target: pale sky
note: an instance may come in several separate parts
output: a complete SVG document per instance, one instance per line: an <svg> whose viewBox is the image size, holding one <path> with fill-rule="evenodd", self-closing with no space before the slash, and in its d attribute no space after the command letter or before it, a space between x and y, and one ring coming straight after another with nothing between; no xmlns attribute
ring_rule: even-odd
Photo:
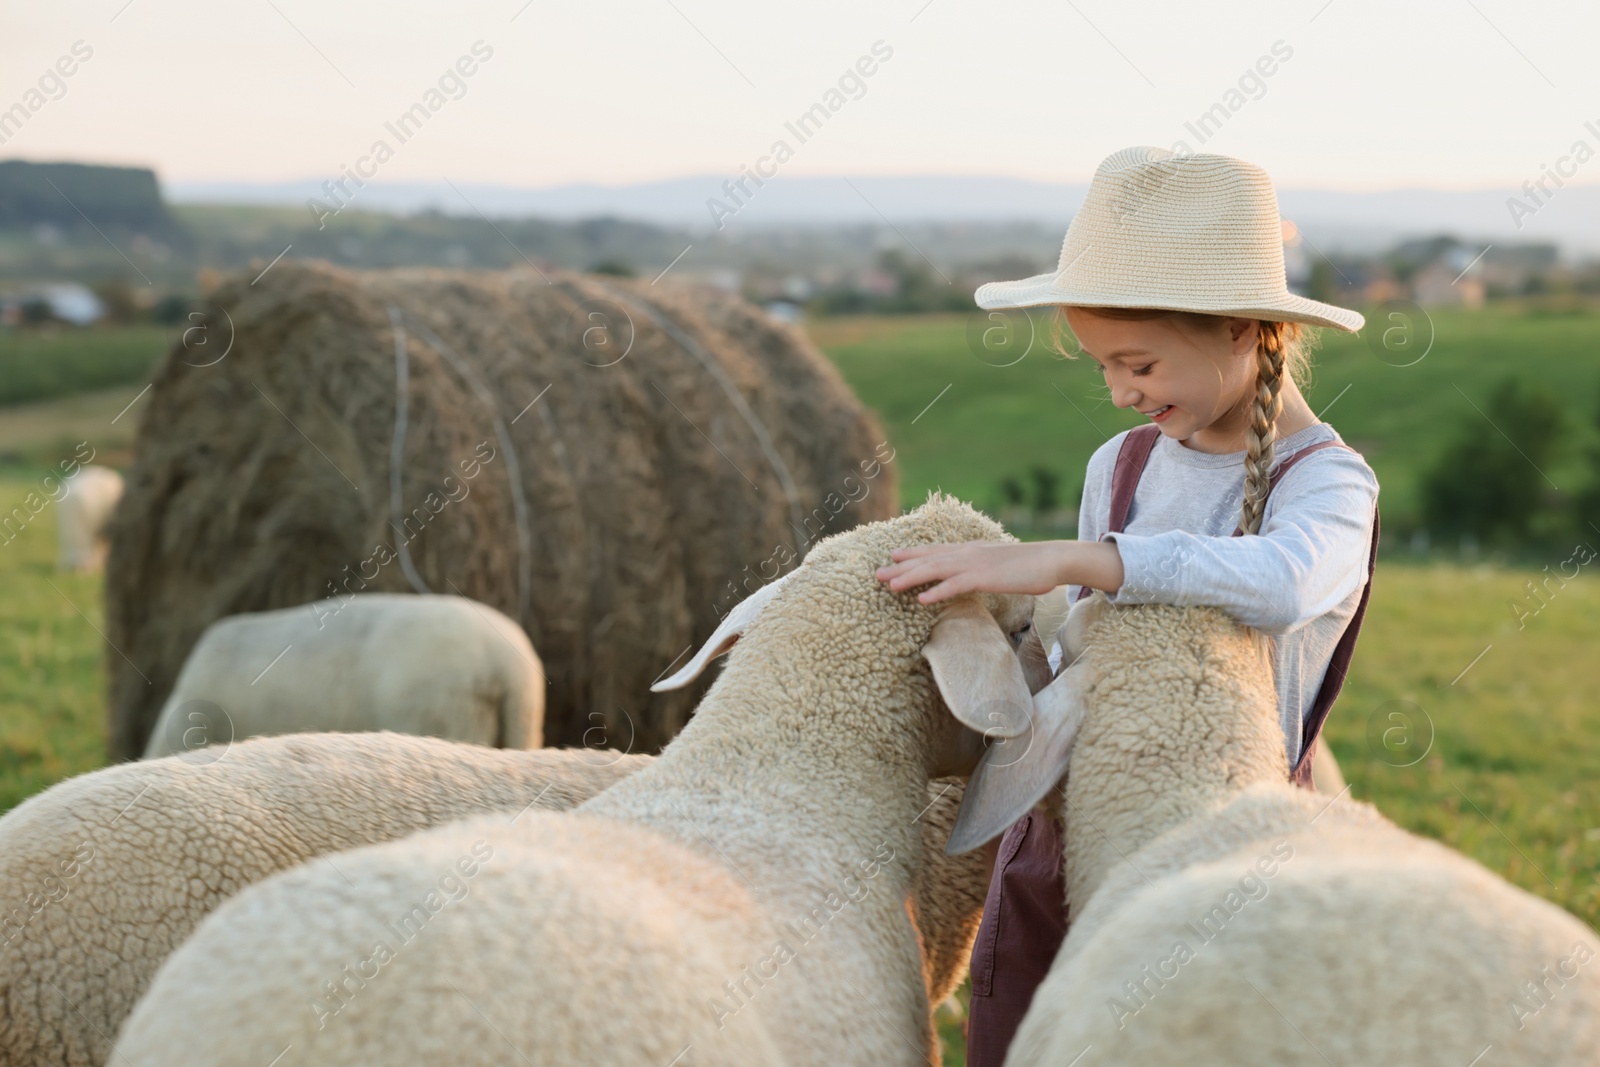
<svg viewBox="0 0 1600 1067"><path fill-rule="evenodd" d="M984 174L1086 182L1101 157L1126 145L1191 141L1183 125L1225 97L1263 56L1290 51L1203 147L1262 164L1280 185L1352 189L1521 185L1583 138L1600 148L1600 70L1591 53L1600 35L1600 7L1576 2L1532 6L1507 0L1327 0L1125 3L1108 0L908 0L767 5L729 0L620 0L616 2L357 0L42 0L8 7L0 40L0 112L20 104L32 112L0 149L0 157L152 165L164 179L267 181L335 177L383 138L395 152L377 168L380 180L473 182L539 187L579 181L619 184L696 174L736 174L784 137L795 150L784 174ZM820 101L877 41L892 51L814 137L801 145L783 126ZM425 126L403 145L386 128L478 43L492 54L436 104ZM93 53L57 83L47 72L77 44ZM1600 182L1600 158L1572 177L1579 185Z"/></svg>

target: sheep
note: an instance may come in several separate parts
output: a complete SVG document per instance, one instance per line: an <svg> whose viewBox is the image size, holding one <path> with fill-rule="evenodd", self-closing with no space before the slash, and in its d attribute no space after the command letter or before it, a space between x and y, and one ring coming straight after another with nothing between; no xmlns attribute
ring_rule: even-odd
<svg viewBox="0 0 1600 1067"><path fill-rule="evenodd" d="M107 1035L114 1034L162 961L221 901L274 873L354 847L389 840L476 812L568 809L650 763L655 757L588 749L492 750L469 744L386 733L294 735L250 740L231 747L219 765L185 756L118 765L62 782L0 819L0 970L0 1063L12 1067L100 1067L108 1062ZM922 818L926 862L918 870L910 901L923 944L930 1004L948 997L963 978L987 888L986 867L977 854L948 857L943 848L963 792L963 782L943 778L929 785L929 808Z"/></svg>
<svg viewBox="0 0 1600 1067"><path fill-rule="evenodd" d="M873 574L900 544L1011 539L991 520L955 499L935 494L914 512L821 539L794 573L756 593L766 602L741 634L713 633L708 650L738 641L691 721L653 764L567 813L470 820L340 856L338 873L316 863L274 876L222 905L162 967L117 1039L127 1063L262 1065L292 1046L296 1063L581 1063L585 1064L928 1063L934 1038L917 939L904 901L926 852L918 831L930 777L968 772L983 748L982 732L1013 737L1031 711L1029 678L1014 652L1027 636L1031 597L971 593L936 606L888 590ZM663 685L684 684L704 665L699 658ZM225 1025L194 1027L193 1019L227 1020Z"/></svg>
<svg viewBox="0 0 1600 1067"><path fill-rule="evenodd" d="M245 741L227 748L114 766L72 778L28 799L0 822L0 1065L99 1065L108 1062L107 1042L163 960L220 901L270 874L350 848L391 839L466 815L489 811L571 807L647 764L650 757L594 749L499 751L468 744L387 733L294 735Z"/></svg>
<svg viewBox="0 0 1600 1067"><path fill-rule="evenodd" d="M1114 608L1099 594L1076 606L1066 625L1069 667L1052 683L1076 694L1066 702L1036 701L1036 709L1076 721L1035 730L1074 735L1054 767L1029 767L1026 777L1051 779L1071 760L1064 788L1052 790L1048 804L1065 825L1064 872L1072 924L1050 972L1036 993L1007 1057L1007 1065L1184 1062L1260 1065L1289 1063L1536 1064L1591 1062L1600 1043L1600 970L1595 933L1565 911L1508 883L1447 847L1402 831L1369 805L1290 786L1265 641L1215 609L1154 606ZM998 823L958 824L950 848L985 839ZM966 801L984 807L981 764ZM1025 798L1036 785L1013 783L1005 791Z"/></svg>
<svg viewBox="0 0 1600 1067"><path fill-rule="evenodd" d="M123 493L124 481L121 475L112 469L96 465L86 465L64 483L67 491L57 505L58 540L59 544L58 570L81 573L97 573L103 568L108 548L107 525Z"/></svg>
<svg viewBox="0 0 1600 1067"><path fill-rule="evenodd" d="M368 593L329 599L295 607L223 618L207 628L186 660L152 730L143 757L157 758L251 736L318 731L393 731L516 749L536 748L542 743L545 679L541 663L524 631L507 616L483 604L459 596Z"/></svg>

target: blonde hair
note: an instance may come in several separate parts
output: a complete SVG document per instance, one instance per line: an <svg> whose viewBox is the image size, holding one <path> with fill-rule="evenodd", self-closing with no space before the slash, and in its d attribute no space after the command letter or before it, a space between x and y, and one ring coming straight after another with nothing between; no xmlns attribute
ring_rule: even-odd
<svg viewBox="0 0 1600 1067"><path fill-rule="evenodd" d="M1246 534L1258 533L1271 484L1270 473L1275 457L1276 421L1282 409L1281 391L1285 373L1302 389L1309 383L1310 353L1318 337L1313 328L1295 322L1257 320L1259 331L1256 351L1257 377L1251 418L1246 433L1246 476L1239 528ZM1144 321L1171 318L1190 328L1192 333L1214 333L1228 316L1159 308L1126 308L1095 306L1082 309L1095 315L1125 321ZM1067 323L1064 306L1058 306L1054 317L1052 339L1055 351L1067 359L1078 355L1062 345L1062 329Z"/></svg>

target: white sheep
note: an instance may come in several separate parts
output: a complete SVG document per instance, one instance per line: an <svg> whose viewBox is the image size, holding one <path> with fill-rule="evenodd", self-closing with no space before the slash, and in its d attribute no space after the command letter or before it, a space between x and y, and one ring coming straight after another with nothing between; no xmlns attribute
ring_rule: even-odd
<svg viewBox="0 0 1600 1067"><path fill-rule="evenodd" d="M255 739L233 746L215 763L180 756L118 765L67 780L24 802L0 823L0 1044L0 1063L13 1067L98 1067L112 1061L106 1035L114 1034L163 960L226 898L276 872L343 851L392 839L470 815L489 811L566 810L650 763L654 757L583 749L494 750L467 744L388 733L320 734ZM930 1004L947 998L964 975L987 887L986 868L978 854L950 857L943 850L964 789L959 780L942 779L929 786L929 808L921 819L926 851L910 900L922 941Z"/></svg>
<svg viewBox="0 0 1600 1067"><path fill-rule="evenodd" d="M476 819L341 856L337 873L317 863L275 876L221 906L165 964L120 1033L118 1047L130 1064L260 1065L292 1048L296 1063L816 1064L926 1064L934 1041L917 937L904 903L925 855L919 825L930 777L969 770L983 747L979 729L1014 734L1032 706L1028 680L1015 654L1032 611L1031 597L974 594L932 607L888 590L873 574L899 545L1007 537L996 524L953 499L935 495L916 512L823 539L792 575L756 594L765 600L691 721L653 764L567 814L531 813L514 827L502 819ZM714 651L733 635L721 630L707 644Z"/></svg>
<svg viewBox="0 0 1600 1067"><path fill-rule="evenodd" d="M1590 1063L1600 1045L1600 938L1574 917L1443 846L1402 831L1370 806L1289 786L1269 659L1263 639L1212 608L1115 607L1096 595L1075 609L1067 624L1069 666L1053 684L1074 695L1053 705L1042 692L1035 707L1064 721L1035 724L1039 735L1069 734L1070 775L1051 801L1065 825L1064 870L1072 920L1068 936L1010 1048L1007 1065L1182 1062L1251 1065L1305 1063L1437 1065ZM981 766L968 793L975 810L986 807L980 780L1014 800L1061 775L1065 754L1051 766L1027 766L1034 783L997 785L1009 772ZM952 847L984 839L999 823L960 826ZM983 763L1001 762L998 747Z"/></svg>
<svg viewBox="0 0 1600 1067"><path fill-rule="evenodd" d="M207 752L205 761L190 755L121 764L72 778L28 799L0 821L0 1065L98 1065L108 1062L108 1042L162 961L220 901L277 871L354 847L384 841L479 812L572 807L648 763L651 757L588 749L507 751L388 732L262 738Z"/></svg>
<svg viewBox="0 0 1600 1067"><path fill-rule="evenodd" d="M117 471L97 465L86 465L64 483L67 491L57 504L57 520L59 549L58 570L94 574L103 568L108 549L107 526L124 490L124 480Z"/></svg>
<svg viewBox="0 0 1600 1067"><path fill-rule="evenodd" d="M387 730L506 748L536 748L542 743L545 679L541 663L524 631L514 621L487 605L458 596L369 593L329 599L290 608L225 617L210 625L191 651L155 723L143 756L155 758L254 736L317 731L341 732Z"/></svg>

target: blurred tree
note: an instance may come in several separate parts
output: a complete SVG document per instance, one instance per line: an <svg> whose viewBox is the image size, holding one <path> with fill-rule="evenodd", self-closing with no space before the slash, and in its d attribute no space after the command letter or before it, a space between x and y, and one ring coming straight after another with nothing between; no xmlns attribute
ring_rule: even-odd
<svg viewBox="0 0 1600 1067"><path fill-rule="evenodd" d="M1589 446L1587 450L1589 482L1577 495L1574 501L1574 514L1578 540L1600 547L1600 442ZM1596 403L1596 429L1600 431L1600 403Z"/></svg>
<svg viewBox="0 0 1600 1067"><path fill-rule="evenodd" d="M104 309L104 320L109 323L123 325L138 321L141 317L142 312L132 288L126 280L120 277L114 277L101 282L94 289L95 294L100 300Z"/></svg>
<svg viewBox="0 0 1600 1067"><path fill-rule="evenodd" d="M1057 473L1041 466L1036 465L1031 467L1029 473L1033 484L1034 496L1033 506L1036 512L1042 515L1055 511L1059 505L1059 495L1058 491L1060 478Z"/></svg>
<svg viewBox="0 0 1600 1067"><path fill-rule="evenodd" d="M1309 298L1325 302L1334 301L1337 297L1333 264L1326 258L1318 256L1313 261L1307 283L1307 294Z"/></svg>
<svg viewBox="0 0 1600 1067"><path fill-rule="evenodd" d="M898 249L888 249L879 254L878 267L896 279L896 292L884 300L879 310L891 313L914 313L938 311L971 311L972 305L970 293L957 289L943 278L936 275L930 265L917 254L910 255Z"/></svg>
<svg viewBox="0 0 1600 1067"><path fill-rule="evenodd" d="M154 322L164 325L173 325L185 323L187 314L194 302L188 297L179 293L170 293L161 298L151 309L150 316Z"/></svg>
<svg viewBox="0 0 1600 1067"><path fill-rule="evenodd" d="M20 311L23 324L33 326L48 324L56 321L53 310L48 301L41 299L30 299L22 304Z"/></svg>
<svg viewBox="0 0 1600 1067"><path fill-rule="evenodd" d="M1488 546L1515 548L1529 546L1550 523L1546 472L1557 454L1563 433L1561 403L1551 391L1539 385L1525 386L1509 376L1500 382L1485 405L1461 415L1455 439L1423 474L1421 492L1425 524L1436 537L1460 542L1469 537Z"/></svg>

